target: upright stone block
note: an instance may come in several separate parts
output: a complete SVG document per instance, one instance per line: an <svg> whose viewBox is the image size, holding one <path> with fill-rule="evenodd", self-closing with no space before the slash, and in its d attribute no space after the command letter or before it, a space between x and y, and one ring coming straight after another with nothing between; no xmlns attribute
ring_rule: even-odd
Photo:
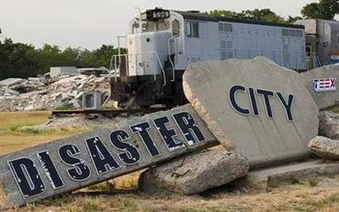
<svg viewBox="0 0 339 212"><path fill-rule="evenodd" d="M326 66L310 70L311 71L303 72L301 75L306 86L309 91L313 97L320 110L322 110L333 107L339 105L339 90L337 89L337 85L339 78L339 65L330 65Z"/></svg>
<svg viewBox="0 0 339 212"><path fill-rule="evenodd" d="M194 109L187 105L168 111L155 113L139 118L133 118L129 121L120 123L118 127L103 127L99 129L37 146L0 157L0 188L4 188L8 201L12 204L18 206L56 195L75 190L141 169L183 154L190 151L214 145L218 143Z"/></svg>
<svg viewBox="0 0 339 212"><path fill-rule="evenodd" d="M185 73L183 82L185 95L219 141L228 149L234 149L242 153L249 161L252 168L290 161L303 158L309 156L308 142L318 134L318 108L312 97L303 84L300 74L294 71L281 67L268 59L262 57L251 60L232 59L225 61L212 61L192 64Z"/></svg>

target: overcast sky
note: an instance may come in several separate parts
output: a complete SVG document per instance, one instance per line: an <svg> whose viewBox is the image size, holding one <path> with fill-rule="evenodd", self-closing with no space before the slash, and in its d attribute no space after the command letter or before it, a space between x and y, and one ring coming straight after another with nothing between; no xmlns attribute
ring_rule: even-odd
<svg viewBox="0 0 339 212"><path fill-rule="evenodd" d="M269 8L278 14L286 17L289 15L293 16L300 15L300 11L303 6L308 3L318 1L306 0L185 0L102 0L0 0L0 27L3 31L2 36L11 38L15 41L30 43L40 48L45 43L58 45L63 48L68 46L75 47L79 47L91 49L99 47L103 44L117 45L117 35L127 35L129 20L138 14L136 8L143 10L156 7L160 7L181 10L192 10L209 11L215 9L224 9L238 11L257 8Z"/></svg>

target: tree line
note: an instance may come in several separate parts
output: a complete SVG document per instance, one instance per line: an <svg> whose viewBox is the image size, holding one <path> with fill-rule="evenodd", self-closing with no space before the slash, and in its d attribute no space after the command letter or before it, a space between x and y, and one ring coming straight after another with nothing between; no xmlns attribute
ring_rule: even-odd
<svg viewBox="0 0 339 212"><path fill-rule="evenodd" d="M16 77L25 78L48 72L50 67L55 66L66 66L87 67L108 67L112 56L118 54L118 49L111 45L103 45L99 48L94 50L90 50L78 48L73 48L69 47L63 50L61 50L59 46L46 44L41 48L36 48L32 45L13 42L10 38L6 38L1 42L0 40L0 80L11 77ZM268 9L263 9L245 10L240 12L236 12L228 10L214 10L209 12L209 15L226 17L249 18L269 22L288 23L292 23L297 20L302 18L323 19L332 20L339 11L339 0L321 0L317 3L311 3L304 6L301 11L302 17L290 17L285 18ZM122 49L122 53L126 53L126 49Z"/></svg>
<svg viewBox="0 0 339 212"><path fill-rule="evenodd" d="M10 38L6 38L1 42L0 40L0 80L13 77L26 78L43 74L49 72L50 67L57 66L75 66L79 68L88 67L104 67L108 68L110 63L111 57L118 54L118 49L111 45L102 45L99 49L90 50L78 48L73 48L69 47L63 50L61 50L59 46L46 44L41 48L36 48L32 45L17 42L13 42ZM126 53L126 49L121 48L121 52L122 54Z"/></svg>
<svg viewBox="0 0 339 212"><path fill-rule="evenodd" d="M294 16L296 17L289 16L285 18L277 14L269 9L263 9L245 10L238 12L227 10L213 10L207 13L211 14L210 15L222 17L246 18L264 21L266 22L283 23L292 23L300 19L321 19L330 20L334 19L335 15L339 13L339 0L320 0L317 4L316 2L307 4L302 8L301 12L302 16Z"/></svg>

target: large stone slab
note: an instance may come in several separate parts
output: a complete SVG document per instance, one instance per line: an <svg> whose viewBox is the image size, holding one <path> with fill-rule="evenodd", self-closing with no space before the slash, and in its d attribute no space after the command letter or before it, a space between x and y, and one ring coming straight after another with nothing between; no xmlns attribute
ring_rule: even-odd
<svg viewBox="0 0 339 212"><path fill-rule="evenodd" d="M305 85L313 97L320 110L322 110L333 107L339 104L339 91L337 88L337 82L339 79L339 65L330 65L329 66L325 66L318 68L310 70L311 71L303 72L301 75L305 84Z"/></svg>
<svg viewBox="0 0 339 212"><path fill-rule="evenodd" d="M183 154L190 151L217 144L216 140L194 109L187 105L168 111L155 113L139 118L135 118L119 124L119 127L111 126L103 127L94 131L84 133L68 138L55 141L20 151L12 154L1 156L0 161L0 175L1 179L0 186L4 188L8 201L12 204L18 206L66 192L69 192L93 184L141 169Z"/></svg>
<svg viewBox="0 0 339 212"><path fill-rule="evenodd" d="M164 164L161 164L151 168L141 174L138 187L147 193L156 193L160 191L168 191L181 194L189 195L201 193L209 189L221 186L231 182L239 178L246 176L249 170L249 164L246 158L239 154L238 154L224 150L208 150L210 151L199 152L177 158Z"/></svg>
<svg viewBox="0 0 339 212"><path fill-rule="evenodd" d="M4 86L8 87L14 85L22 83L26 81L27 81L27 80L20 78L10 78L0 81L0 86Z"/></svg>
<svg viewBox="0 0 339 212"><path fill-rule="evenodd" d="M308 142L318 134L318 108L310 94L303 84L300 74L288 69L283 68L266 58L261 57L250 60L233 59L224 61L213 61L193 64L185 71L183 83L186 96L198 113L205 121L209 128L221 143L228 149L233 149L242 153L249 161L252 168L304 158L309 155Z"/></svg>
<svg viewBox="0 0 339 212"><path fill-rule="evenodd" d="M309 146L315 154L325 159L330 159L339 160L339 140L333 140L325 137L319 136L317 136L309 142Z"/></svg>
<svg viewBox="0 0 339 212"><path fill-rule="evenodd" d="M319 114L319 135L333 139L338 140L339 140L339 114L329 111L321 111Z"/></svg>
<svg viewBox="0 0 339 212"><path fill-rule="evenodd" d="M339 163L336 161L326 161L318 159L313 159L302 162L293 163L270 168L266 168L249 172L245 178L239 180L232 184L232 186L239 187L246 186L254 188L262 189L266 189L270 187L275 187L281 185L292 184L298 182L323 176L331 176L339 174Z"/></svg>

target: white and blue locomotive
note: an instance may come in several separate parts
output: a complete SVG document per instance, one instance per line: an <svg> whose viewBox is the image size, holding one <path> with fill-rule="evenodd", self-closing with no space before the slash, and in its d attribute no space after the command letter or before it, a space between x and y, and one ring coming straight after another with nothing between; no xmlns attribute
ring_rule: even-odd
<svg viewBox="0 0 339 212"><path fill-rule="evenodd" d="M186 102L182 86L182 77L185 70L191 63L209 60L223 60L233 58L249 59L259 56L266 56L282 66L299 71L308 70L312 65L308 60L305 48L305 27L301 25L270 23L249 19L241 19L211 16L197 11L180 11L164 10L160 8L145 11L130 21L130 34L126 37L128 54L116 56L115 65L119 72L111 80L112 99L118 101L121 106L129 106L133 104L143 107L147 107L153 104L165 104L169 106L180 105Z"/></svg>

